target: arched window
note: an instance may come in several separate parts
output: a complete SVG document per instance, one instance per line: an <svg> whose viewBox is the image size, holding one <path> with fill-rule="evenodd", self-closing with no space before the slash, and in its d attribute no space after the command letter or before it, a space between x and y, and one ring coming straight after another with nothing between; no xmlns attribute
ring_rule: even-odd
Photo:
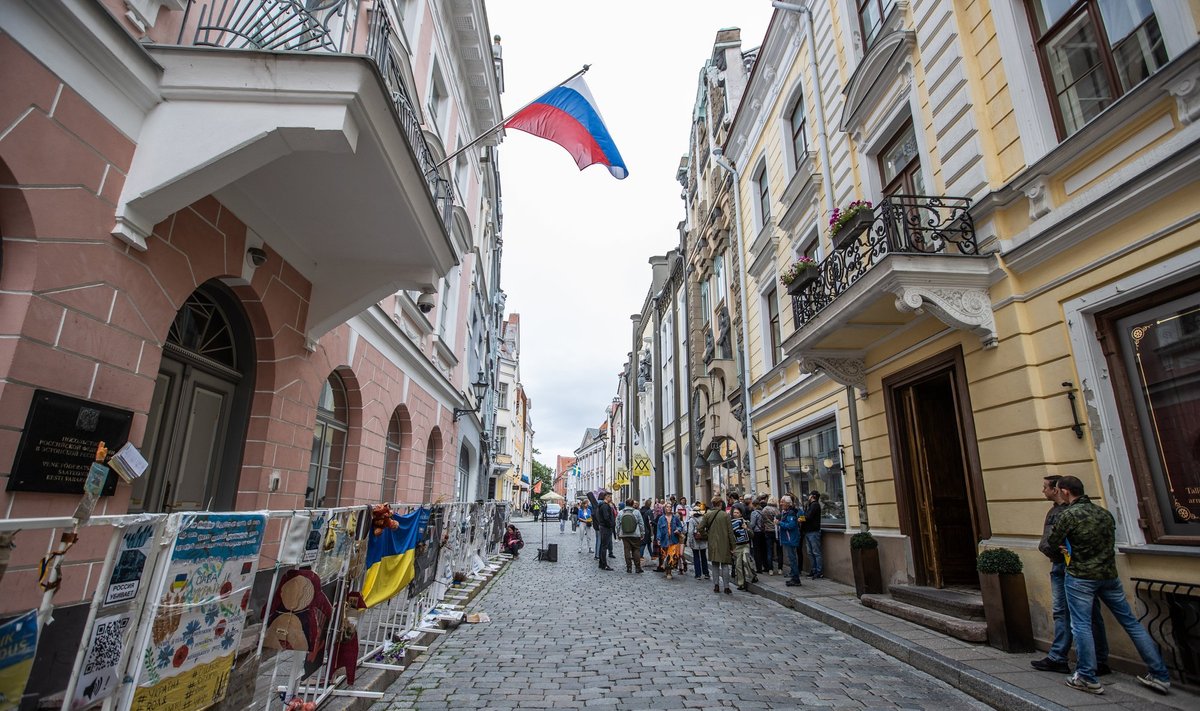
<svg viewBox="0 0 1200 711"><path fill-rule="evenodd" d="M439 430L435 428L430 435L426 450L426 464L422 503L431 503L433 499L436 465L441 456L442 442L442 437Z"/></svg>
<svg viewBox="0 0 1200 711"><path fill-rule="evenodd" d="M318 401L316 425L314 429L308 486L306 490L306 507L329 507L339 505L348 428L347 400L345 388L340 377L333 372L324 384Z"/></svg>
<svg viewBox="0 0 1200 711"><path fill-rule="evenodd" d="M394 412L390 421L385 446L385 461L381 489L381 502L398 502L398 493L397 489L400 475L401 457L405 438L408 429L407 414L402 406Z"/></svg>

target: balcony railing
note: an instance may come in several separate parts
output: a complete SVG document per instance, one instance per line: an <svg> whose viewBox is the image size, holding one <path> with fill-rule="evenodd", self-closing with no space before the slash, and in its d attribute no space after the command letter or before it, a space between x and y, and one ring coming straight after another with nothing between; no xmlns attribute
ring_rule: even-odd
<svg viewBox="0 0 1200 711"><path fill-rule="evenodd" d="M837 248L818 265L816 278L793 297L793 312L795 328L799 330L890 254L939 255L953 254L973 256L978 254L974 223L969 211L971 200L966 198L935 196L894 195L883 200L872 212L873 218L865 229Z"/></svg>
<svg viewBox="0 0 1200 711"><path fill-rule="evenodd" d="M455 198L453 183L437 169L437 161L422 131L419 115L404 83L397 49L394 45L396 34L382 3L363 13L357 0L214 0L203 2L189 2L189 14L198 7L198 14L192 41L194 45L246 50L362 54L373 59L383 76L402 128L424 176L431 196L438 206L444 223L448 225ZM180 34L181 44L188 25L186 19Z"/></svg>

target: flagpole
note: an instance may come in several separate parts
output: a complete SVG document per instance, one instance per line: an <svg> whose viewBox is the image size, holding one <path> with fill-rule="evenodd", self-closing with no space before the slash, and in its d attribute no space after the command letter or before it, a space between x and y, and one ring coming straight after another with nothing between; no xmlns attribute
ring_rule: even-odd
<svg viewBox="0 0 1200 711"><path fill-rule="evenodd" d="M442 161L428 170L426 175L438 170L458 155L481 141L499 129L513 117L535 102L542 95L539 95L505 117L486 131L471 141L450 154ZM581 69L555 85L556 88L584 74L590 69L590 65L586 64Z"/></svg>

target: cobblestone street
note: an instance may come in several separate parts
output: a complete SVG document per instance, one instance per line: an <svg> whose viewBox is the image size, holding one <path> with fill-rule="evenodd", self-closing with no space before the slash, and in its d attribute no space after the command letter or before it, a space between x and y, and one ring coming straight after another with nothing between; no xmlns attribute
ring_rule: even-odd
<svg viewBox="0 0 1200 711"><path fill-rule="evenodd" d="M542 525L525 522L520 524L527 545L521 556L493 582L472 608L489 614L491 623L464 625L443 637L401 676L375 709L554 708L678 709L720 707L750 709L836 708L981 709L985 706L949 686L819 622L760 597L748 593L714 594L710 583L687 576L668 581L657 573L626 574L619 547L612 572L603 572L570 531L560 535L557 522L546 525L545 541L559 544L558 563L536 561Z"/></svg>

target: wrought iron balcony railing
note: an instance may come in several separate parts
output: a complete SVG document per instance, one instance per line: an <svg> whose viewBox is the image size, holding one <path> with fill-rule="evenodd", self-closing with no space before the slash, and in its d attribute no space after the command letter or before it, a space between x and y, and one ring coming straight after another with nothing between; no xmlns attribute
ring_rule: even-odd
<svg viewBox="0 0 1200 711"><path fill-rule="evenodd" d="M404 83L394 29L383 4L378 2L373 9L363 12L357 0L213 0L206 2L190 0L188 12L199 9L191 44L229 49L360 54L372 58L382 74L405 135L425 178L430 194L438 206L444 223L448 225L455 198L453 183L437 169L437 161L422 131L419 115ZM180 34L180 44L189 25L185 18Z"/></svg>
<svg viewBox="0 0 1200 711"><path fill-rule="evenodd" d="M936 196L892 195L872 209L865 231L860 225L857 235L842 235L839 246L816 266L816 276L793 296L793 312L795 328L799 330L890 254L955 254L973 256L978 254L974 224L969 209L972 201L968 198Z"/></svg>

